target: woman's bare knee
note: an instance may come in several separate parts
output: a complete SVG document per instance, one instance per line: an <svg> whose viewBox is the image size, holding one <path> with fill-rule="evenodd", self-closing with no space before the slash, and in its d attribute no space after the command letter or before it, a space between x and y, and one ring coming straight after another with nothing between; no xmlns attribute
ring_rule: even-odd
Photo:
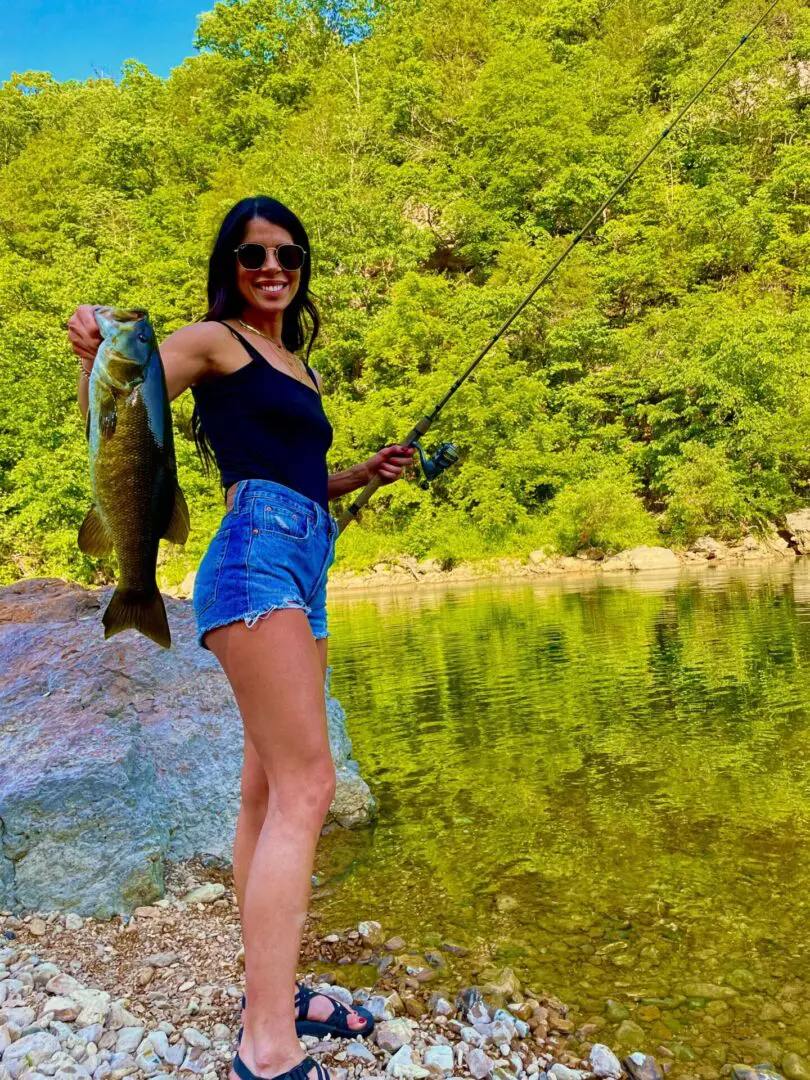
<svg viewBox="0 0 810 1080"><path fill-rule="evenodd" d="M291 770L285 774L283 781L274 787L268 803L268 813L277 816L287 823L313 830L319 831L333 801L336 788L336 774L331 756L324 756L320 761L308 763L302 770Z"/></svg>

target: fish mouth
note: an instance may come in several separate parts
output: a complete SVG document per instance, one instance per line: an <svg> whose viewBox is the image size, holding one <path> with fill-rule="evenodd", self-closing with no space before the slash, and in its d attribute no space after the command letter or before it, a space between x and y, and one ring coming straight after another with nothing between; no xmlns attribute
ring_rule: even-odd
<svg viewBox="0 0 810 1080"><path fill-rule="evenodd" d="M144 309L107 307L101 308L101 313L110 320L120 324L134 323L148 316L148 312Z"/></svg>

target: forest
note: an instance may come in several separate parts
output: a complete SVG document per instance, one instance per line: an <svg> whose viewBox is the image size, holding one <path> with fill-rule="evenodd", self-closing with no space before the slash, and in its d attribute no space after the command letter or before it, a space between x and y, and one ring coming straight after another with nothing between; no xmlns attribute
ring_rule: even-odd
<svg viewBox="0 0 810 1080"><path fill-rule="evenodd" d="M336 431L329 468L344 469L399 438L433 405L646 148L765 8L748 0L227 0L200 17L191 55L164 80L133 59L117 74L61 83L45 72L17 72L0 87L0 584L31 575L60 575L87 582L110 581L115 565L79 554L75 535L91 501L84 426L76 404L76 367L65 333L67 318L80 302L148 308L159 338L203 314L208 253L222 216L238 198L259 192L283 200L301 217L312 240L313 286L324 323L310 358L325 380L327 412ZM763 529L810 500L810 394L807 340L810 323L810 10L798 0L783 0L581 243L448 406L427 442L457 442L461 461L426 490L413 477L383 490L338 544L338 566L361 568L406 553L443 562L548 551L615 550L637 543L688 544L704 533L727 539ZM191 438L189 393L173 403L180 479L191 509L192 533L185 548L162 546L160 584L170 588L196 567L224 509L217 477L203 472Z"/></svg>

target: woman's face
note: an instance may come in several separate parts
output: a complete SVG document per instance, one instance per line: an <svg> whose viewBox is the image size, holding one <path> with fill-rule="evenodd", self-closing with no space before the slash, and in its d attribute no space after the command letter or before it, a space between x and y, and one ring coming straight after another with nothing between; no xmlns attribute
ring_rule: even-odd
<svg viewBox="0 0 810 1080"><path fill-rule="evenodd" d="M253 218L248 224L241 242L263 244L268 250L264 266L257 270L247 270L237 261L237 285L248 306L264 314L282 311L289 305L299 288L301 274L300 270L290 271L280 268L275 252L271 248L294 242L290 233L285 229L262 218Z"/></svg>

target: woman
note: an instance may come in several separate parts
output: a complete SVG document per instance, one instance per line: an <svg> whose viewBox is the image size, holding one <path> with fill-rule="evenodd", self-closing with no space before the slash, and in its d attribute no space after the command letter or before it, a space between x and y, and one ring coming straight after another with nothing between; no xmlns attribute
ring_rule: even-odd
<svg viewBox="0 0 810 1080"><path fill-rule="evenodd" d="M193 424L198 447L206 458L213 451L226 491L227 512L202 561L195 583L194 605L200 644L214 652L230 681L244 724L244 761L233 863L246 958L246 996L243 1033L231 1076L323 1080L326 1071L311 1058L302 1060L299 1033L369 1034L374 1022L365 1009L348 1009L331 998L294 984L318 835L335 792L335 774L328 741L324 696L326 637L325 581L338 531L327 502L363 486L375 475L387 484L398 479L414 451L391 445L358 466L328 476L325 459L333 434L322 408L320 377L295 354L306 344L308 356L320 322L308 292L312 250L299 218L277 201L261 196L240 201L225 217L209 261L208 311L203 320L175 331L160 347L170 399L190 387L195 400ZM68 334L82 369L78 391L81 410L87 414L87 381L100 340L92 306L84 305L71 317Z"/></svg>

